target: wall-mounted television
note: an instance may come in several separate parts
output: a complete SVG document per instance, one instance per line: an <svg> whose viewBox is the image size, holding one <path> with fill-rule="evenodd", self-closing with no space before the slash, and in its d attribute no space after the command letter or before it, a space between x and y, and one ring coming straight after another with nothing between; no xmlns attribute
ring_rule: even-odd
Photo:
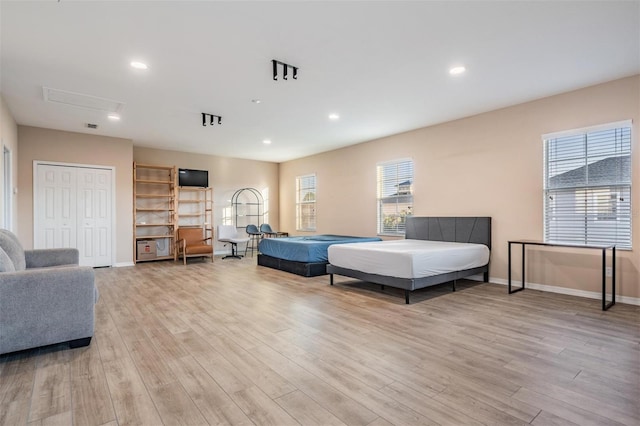
<svg viewBox="0 0 640 426"><path fill-rule="evenodd" d="M208 181L208 170L202 170L184 169L180 168L178 172L178 182L179 186L201 187L205 188L209 186Z"/></svg>

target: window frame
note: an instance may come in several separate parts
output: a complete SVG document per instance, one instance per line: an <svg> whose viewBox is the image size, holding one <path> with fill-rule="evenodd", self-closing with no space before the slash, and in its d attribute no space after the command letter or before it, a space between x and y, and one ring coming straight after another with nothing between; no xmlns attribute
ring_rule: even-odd
<svg viewBox="0 0 640 426"><path fill-rule="evenodd" d="M295 181L296 189L296 231L307 232L315 232L317 227L317 175L314 173L297 176ZM309 215L310 219L307 219L311 226L303 227L303 210L305 206L310 208L312 212ZM300 200L300 197L303 190L310 191L306 194L313 193L313 200ZM307 188L301 188L304 179L308 179L313 178L313 185Z"/></svg>
<svg viewBox="0 0 640 426"><path fill-rule="evenodd" d="M415 165L412 158L402 158L398 159L379 162L376 165L376 231L378 236L405 236L405 229L406 217L412 216L414 203ZM395 197L395 213L400 221L395 226L395 231L384 226L384 204L392 204L388 202ZM395 179L384 178L380 171L389 166L396 166L396 170L406 167L410 170L410 176L396 174ZM401 193L400 186L407 181L410 181L409 188L409 193ZM386 195L384 186L388 189L390 185L397 187L396 194ZM408 212L403 216L402 211L398 211L398 206L407 204ZM404 198L410 198L403 202L399 202Z"/></svg>
<svg viewBox="0 0 640 426"><path fill-rule="evenodd" d="M599 125L547 134L542 135L543 147L543 233L544 241L582 245L606 245L615 244L617 248L624 250L633 250L632 169L634 131L631 119ZM597 170L596 163L614 158L623 158L628 156L628 165L620 166L625 160L618 160L618 165L606 168L605 181L589 181L592 176L598 178L598 173L590 176L591 169ZM584 168L585 177L583 182L550 184L553 178ZM598 132L623 130L619 148L617 136L597 142ZM565 150L565 157L558 156L551 161L550 144L557 144L553 148L556 152ZM561 199L573 194L574 207ZM566 138L566 146L558 145L558 140ZM614 150L609 150L606 143L614 143ZM573 163L577 166L562 166L562 162ZM576 224L580 221L580 226L571 227L572 218ZM564 224L553 226L555 220L565 222ZM584 148L575 148L583 140ZM564 171L558 169L573 167ZM628 167L628 179L625 175ZM604 222L615 222L610 225Z"/></svg>

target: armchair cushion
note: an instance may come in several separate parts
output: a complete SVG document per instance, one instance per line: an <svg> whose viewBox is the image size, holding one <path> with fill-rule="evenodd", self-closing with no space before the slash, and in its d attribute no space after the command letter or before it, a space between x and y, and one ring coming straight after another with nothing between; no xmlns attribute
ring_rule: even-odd
<svg viewBox="0 0 640 426"><path fill-rule="evenodd" d="M15 268L12 261L3 249L0 246L0 272L14 272Z"/></svg>
<svg viewBox="0 0 640 426"><path fill-rule="evenodd" d="M16 271L21 271L26 269L25 254L22 246L16 236L10 231L4 229L0 229L0 248L2 248L11 260Z"/></svg>
<svg viewBox="0 0 640 426"><path fill-rule="evenodd" d="M211 254L212 252L212 246L207 244L201 243L202 244L194 245L190 245L192 246L187 245L185 250L187 255L194 254Z"/></svg>

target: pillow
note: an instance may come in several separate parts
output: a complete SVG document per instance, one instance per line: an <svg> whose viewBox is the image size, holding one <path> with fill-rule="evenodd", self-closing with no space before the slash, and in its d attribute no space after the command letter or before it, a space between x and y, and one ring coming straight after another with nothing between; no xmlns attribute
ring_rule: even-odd
<svg viewBox="0 0 640 426"><path fill-rule="evenodd" d="M14 264L6 253L1 247L0 250L0 272L14 272L15 270Z"/></svg>
<svg viewBox="0 0 640 426"><path fill-rule="evenodd" d="M16 271L21 271L26 269L26 264L24 250L16 236L10 231L4 229L0 229L0 246L11 260Z"/></svg>

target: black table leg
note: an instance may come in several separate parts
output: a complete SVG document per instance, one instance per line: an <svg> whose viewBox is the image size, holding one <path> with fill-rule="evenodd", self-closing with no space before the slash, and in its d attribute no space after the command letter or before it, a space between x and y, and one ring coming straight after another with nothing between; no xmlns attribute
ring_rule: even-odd
<svg viewBox="0 0 640 426"><path fill-rule="evenodd" d="M511 247L511 242L509 242L508 245L508 293L511 294L511 290L512 280L511 282L512 275L511 270L512 266Z"/></svg>
<svg viewBox="0 0 640 426"><path fill-rule="evenodd" d="M522 243L522 287L515 289L512 288L512 281L511 277L512 277L511 247L512 242L509 242L508 249L508 293L511 294L520 291L524 290L525 286L525 275L524 277L525 271L525 244Z"/></svg>
<svg viewBox="0 0 640 426"><path fill-rule="evenodd" d="M607 305L606 298L606 249L602 249L602 310L604 311L608 310L611 306L615 305L615 267L616 269L615 260L615 245L612 249L612 300Z"/></svg>

